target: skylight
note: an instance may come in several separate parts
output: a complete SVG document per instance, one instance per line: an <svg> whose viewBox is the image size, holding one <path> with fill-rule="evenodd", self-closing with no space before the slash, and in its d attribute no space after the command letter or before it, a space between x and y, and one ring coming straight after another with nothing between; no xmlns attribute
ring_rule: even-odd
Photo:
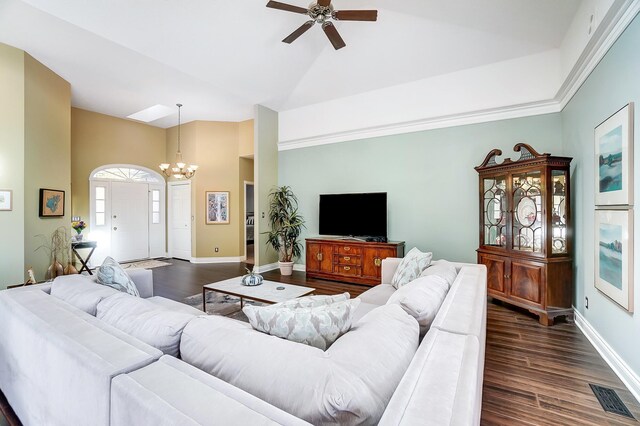
<svg viewBox="0 0 640 426"><path fill-rule="evenodd" d="M175 108L159 104L149 107L126 117L137 121L141 121L146 123L151 122L170 115L175 113Z"/></svg>

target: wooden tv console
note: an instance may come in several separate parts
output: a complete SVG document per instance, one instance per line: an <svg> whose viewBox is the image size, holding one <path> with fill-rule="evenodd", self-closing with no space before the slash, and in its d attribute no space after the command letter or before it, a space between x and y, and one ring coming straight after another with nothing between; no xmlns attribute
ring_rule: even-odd
<svg viewBox="0 0 640 426"><path fill-rule="evenodd" d="M307 277L317 278L373 286L381 283L381 266L382 260L388 257L404 257L404 242L389 242L385 243L375 242L365 242L352 239L326 239L312 238L306 240L306 273Z"/></svg>

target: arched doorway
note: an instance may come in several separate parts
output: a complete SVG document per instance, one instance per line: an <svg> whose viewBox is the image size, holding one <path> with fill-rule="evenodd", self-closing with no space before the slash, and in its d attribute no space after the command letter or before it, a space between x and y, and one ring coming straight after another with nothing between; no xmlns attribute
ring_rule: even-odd
<svg viewBox="0 0 640 426"><path fill-rule="evenodd" d="M159 173L141 166L124 164L112 164L99 167L90 174L90 228L91 238L99 242L92 260L95 265L101 263L107 255L120 262L161 257L166 256L165 231L165 200L166 182Z"/></svg>

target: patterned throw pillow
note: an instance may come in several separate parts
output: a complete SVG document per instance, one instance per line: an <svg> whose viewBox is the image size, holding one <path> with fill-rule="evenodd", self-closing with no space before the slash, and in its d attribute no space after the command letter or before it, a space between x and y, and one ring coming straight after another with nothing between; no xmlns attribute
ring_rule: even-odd
<svg viewBox="0 0 640 426"><path fill-rule="evenodd" d="M432 252L422 253L421 251L414 247L407 253L394 273L391 284L397 289L407 284L415 279L430 265L432 257Z"/></svg>
<svg viewBox="0 0 640 426"><path fill-rule="evenodd" d="M140 295L135 284L121 266L111 257L107 257L97 271L97 283L111 287L119 291L124 292L139 297Z"/></svg>
<svg viewBox="0 0 640 426"><path fill-rule="evenodd" d="M309 308L328 305L338 302L345 301L350 299L350 294L347 292L337 295L324 295L308 296L294 299L283 302L277 304L271 305L272 308L277 307L286 307L291 309L304 308Z"/></svg>
<svg viewBox="0 0 640 426"><path fill-rule="evenodd" d="M249 305L244 307L243 311L254 329L268 334L292 341L309 345L325 350L336 340L351 328L353 314L360 303L359 298L337 302L332 304L313 307L292 309L288 307L275 305L261 307Z"/></svg>

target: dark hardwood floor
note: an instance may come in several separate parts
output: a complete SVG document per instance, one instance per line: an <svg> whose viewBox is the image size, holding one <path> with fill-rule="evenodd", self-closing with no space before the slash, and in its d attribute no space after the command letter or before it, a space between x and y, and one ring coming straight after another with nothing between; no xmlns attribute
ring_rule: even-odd
<svg viewBox="0 0 640 426"><path fill-rule="evenodd" d="M483 396L482 425L638 425L637 421L604 412L589 387L589 382L614 388L636 418L640 418L640 405L574 324L567 323L546 327L540 325L535 318L525 312L488 302L487 337ZM196 264L170 259L172 265L153 269L155 294L179 301L189 296L201 293L204 284L234 277L245 273L244 264ZM354 298L369 287L306 278L304 273L296 272L290 277L282 277L277 270L261 274L269 280L316 287L318 294L332 294L348 291ZM11 426L20 424L0 392L0 408L6 415ZM0 426L4 420L0 417Z"/></svg>

